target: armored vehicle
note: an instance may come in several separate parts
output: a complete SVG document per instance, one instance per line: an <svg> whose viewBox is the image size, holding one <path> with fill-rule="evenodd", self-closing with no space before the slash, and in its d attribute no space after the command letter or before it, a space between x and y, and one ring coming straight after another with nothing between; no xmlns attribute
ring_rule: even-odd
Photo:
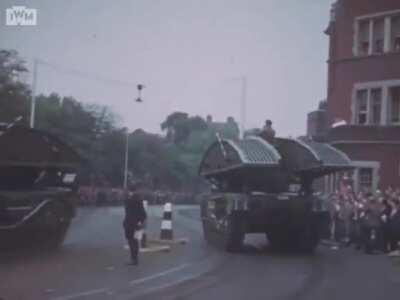
<svg viewBox="0 0 400 300"><path fill-rule="evenodd" d="M72 149L55 137L45 132L28 128L21 126L0 124L0 248L14 249L29 245L37 245L52 248L56 247L62 243L75 212L75 180L80 158Z"/></svg>
<svg viewBox="0 0 400 300"><path fill-rule="evenodd" d="M245 233L265 233L272 247L281 250L294 250L304 252L313 252L323 234L329 231L329 213L324 200L313 191L313 182L318 178L336 172L352 169L350 160L345 154L330 146L309 140L304 140L284 138L275 138L272 144L259 137L254 136L241 140L233 140L219 139L206 150L198 172L212 185L212 191L201 198L201 214L205 239L210 242L222 242L223 247L228 251L238 251L242 249Z"/></svg>

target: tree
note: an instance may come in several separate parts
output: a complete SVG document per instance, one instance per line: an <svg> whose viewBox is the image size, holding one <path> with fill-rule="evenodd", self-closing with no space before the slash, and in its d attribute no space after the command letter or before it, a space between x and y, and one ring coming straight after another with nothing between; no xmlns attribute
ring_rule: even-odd
<svg viewBox="0 0 400 300"><path fill-rule="evenodd" d="M83 167L84 181L88 182L90 176L101 178L113 184L119 184L122 182L123 170L123 161L125 145L125 135L122 128L118 128L116 121L118 118L108 107L96 105L83 105L78 101L71 97L62 97L55 93L53 93L48 96L40 95L37 98L37 116L36 128L52 133L57 136L76 150L83 159L84 163Z"/></svg>
<svg viewBox="0 0 400 300"><path fill-rule="evenodd" d="M199 116L189 117L188 113L178 112L174 112L168 116L166 120L161 124L161 130L167 130L167 139L177 145L181 145L185 143L193 131L201 131L207 129L207 124L204 119Z"/></svg>
<svg viewBox="0 0 400 300"><path fill-rule="evenodd" d="M188 173L187 168L180 159L180 150L173 144L168 143L164 138L158 135L147 133L142 130L137 130L129 137L129 167L132 172L134 179L142 181L156 189L163 189L167 188L171 189L179 189L187 183Z"/></svg>
<svg viewBox="0 0 400 300"><path fill-rule="evenodd" d="M13 121L16 117L22 116L26 124L28 120L29 110L29 105L28 101L30 96L30 91L27 85L20 81L20 77L28 71L25 65L25 61L23 61L15 50L0 50L0 122L4 122L8 123Z"/></svg>
<svg viewBox="0 0 400 300"><path fill-rule="evenodd" d="M188 119L188 115L187 113L179 112L175 112L171 114L166 118L166 119L161 125L161 129L167 131L167 135L166 136L168 140L176 144L178 144L184 141L187 136L187 134L186 129L182 126L187 119Z"/></svg>

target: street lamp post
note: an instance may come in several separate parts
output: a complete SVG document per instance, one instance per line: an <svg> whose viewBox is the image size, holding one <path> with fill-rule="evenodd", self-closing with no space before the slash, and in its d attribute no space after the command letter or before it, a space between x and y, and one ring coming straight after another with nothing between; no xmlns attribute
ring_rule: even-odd
<svg viewBox="0 0 400 300"><path fill-rule="evenodd" d="M127 189L128 173L128 169L129 151L129 130L127 127L126 134L126 138L125 153L124 170L124 177L123 188L126 189Z"/></svg>
<svg viewBox="0 0 400 300"><path fill-rule="evenodd" d="M246 114L246 107L247 89L247 80L246 76L242 76L241 78L242 84L241 103L241 137L243 140L245 132Z"/></svg>
<svg viewBox="0 0 400 300"><path fill-rule="evenodd" d="M124 178L123 187L126 191L127 188L128 182L128 175L129 155L129 130L127 127L125 146L125 150L124 169ZM138 84L137 87L138 93L138 97L135 101L138 103L144 102L143 101L141 97L141 92L144 87L144 85L142 84Z"/></svg>
<svg viewBox="0 0 400 300"><path fill-rule="evenodd" d="M30 121L30 127L34 129L35 119L36 99L36 91L37 79L37 75L38 63L39 63L38 59L34 58L33 72L32 91L31 98L31 102Z"/></svg>

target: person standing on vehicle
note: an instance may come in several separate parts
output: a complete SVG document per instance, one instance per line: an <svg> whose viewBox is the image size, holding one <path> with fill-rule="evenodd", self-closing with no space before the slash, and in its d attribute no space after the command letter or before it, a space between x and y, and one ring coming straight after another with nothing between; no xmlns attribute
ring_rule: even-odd
<svg viewBox="0 0 400 300"><path fill-rule="evenodd" d="M125 238L127 239L130 250L131 260L129 263L131 265L137 265L138 263L139 242L135 236L135 232L139 230L143 225L147 217L143 204L143 200L139 191L139 183L130 186L129 191L125 198L125 217L123 223L124 230L125 234Z"/></svg>
<svg viewBox="0 0 400 300"><path fill-rule="evenodd" d="M270 120L266 120L265 124L260 135L262 135L260 136L266 140L266 141L270 143L274 143L274 140L276 133L272 126L272 121Z"/></svg>

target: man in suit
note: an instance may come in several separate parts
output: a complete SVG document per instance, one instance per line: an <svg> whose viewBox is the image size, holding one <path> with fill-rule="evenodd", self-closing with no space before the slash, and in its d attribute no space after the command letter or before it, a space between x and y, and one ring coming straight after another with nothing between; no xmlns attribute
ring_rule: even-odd
<svg viewBox="0 0 400 300"><path fill-rule="evenodd" d="M124 202L125 210L125 217L123 223L124 230L126 239L127 239L130 250L131 260L129 263L131 265L137 265L138 263L139 241L135 237L135 232L141 228L147 217L143 204L143 200L141 194L139 190L140 187L138 183L130 186Z"/></svg>

